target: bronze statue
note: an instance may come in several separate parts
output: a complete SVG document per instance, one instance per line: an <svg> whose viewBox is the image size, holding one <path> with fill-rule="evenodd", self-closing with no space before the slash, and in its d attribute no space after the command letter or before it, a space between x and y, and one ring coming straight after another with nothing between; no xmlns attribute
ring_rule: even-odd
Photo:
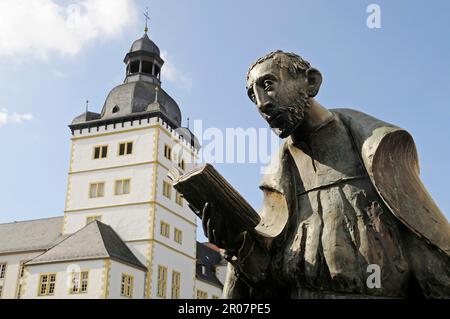
<svg viewBox="0 0 450 319"><path fill-rule="evenodd" d="M450 225L425 189L419 178L418 158L413 139L406 131L360 112L348 109L328 110L315 100L322 82L321 73L298 55L277 51L263 57L250 67L247 78L248 96L257 106L259 112L280 137L286 139L278 154L274 157L259 187L265 192L260 224L252 231L244 231L221 215L220 208L212 202L204 205L202 218L204 230L210 241L225 250L230 264L223 295L228 298L407 298L416 297L437 298L450 298ZM373 281L372 275L379 275L379 282Z"/></svg>

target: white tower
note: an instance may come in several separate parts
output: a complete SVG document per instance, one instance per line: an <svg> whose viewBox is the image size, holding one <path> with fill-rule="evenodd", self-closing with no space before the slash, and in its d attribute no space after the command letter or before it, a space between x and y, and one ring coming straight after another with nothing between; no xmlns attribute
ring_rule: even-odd
<svg viewBox="0 0 450 319"><path fill-rule="evenodd" d="M70 126L73 135L63 230L63 234L71 234L79 230L92 220L97 219L112 227L147 269L145 298L194 298L196 243L196 218L183 200L170 185L166 174L173 165L187 171L194 165L199 147L192 133L186 128L181 128L181 113L177 104L161 87L160 74L164 62L160 56L160 50L145 32L143 37L134 42L124 61L126 65L125 83L114 88L109 94L100 114L87 111L75 119Z"/></svg>

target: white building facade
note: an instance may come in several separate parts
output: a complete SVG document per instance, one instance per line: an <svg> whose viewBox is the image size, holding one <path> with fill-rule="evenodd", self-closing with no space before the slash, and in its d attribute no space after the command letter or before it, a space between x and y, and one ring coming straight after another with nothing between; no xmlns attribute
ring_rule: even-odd
<svg viewBox="0 0 450 319"><path fill-rule="evenodd" d="M64 217L0 225L0 298L149 298L156 299L197 298L198 269L197 264L196 218L182 197L173 188L167 174L169 169L175 166L183 173L196 166L199 145L190 130L181 126L181 113L177 104L161 87L160 75L164 62L161 58L159 48L146 35L135 41L125 58L126 70L125 81L110 92L100 113L87 112L75 118L70 127L72 132L70 161ZM221 284L204 278L199 285L210 285L214 291L209 298L221 296Z"/></svg>

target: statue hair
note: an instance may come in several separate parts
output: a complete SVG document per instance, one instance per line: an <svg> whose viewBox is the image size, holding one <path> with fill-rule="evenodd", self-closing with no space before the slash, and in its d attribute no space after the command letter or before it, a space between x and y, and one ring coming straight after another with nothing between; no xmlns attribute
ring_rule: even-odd
<svg viewBox="0 0 450 319"><path fill-rule="evenodd" d="M248 83L249 76L251 71L255 66L264 62L270 59L277 65L281 68L287 69L291 76L297 78L299 74L306 72L311 67L310 63L298 55L294 53L290 53L284 52L280 50L277 50L266 55L260 58L253 64L249 67L247 75L247 81Z"/></svg>

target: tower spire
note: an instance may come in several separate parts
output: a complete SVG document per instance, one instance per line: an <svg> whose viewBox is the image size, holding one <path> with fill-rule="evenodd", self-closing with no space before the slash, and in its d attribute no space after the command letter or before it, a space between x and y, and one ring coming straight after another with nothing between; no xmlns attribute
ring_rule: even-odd
<svg viewBox="0 0 450 319"><path fill-rule="evenodd" d="M149 30L148 26L148 22L150 19L148 12L148 7L146 7L146 13L145 11L144 15L146 19L145 25L145 29L144 30L146 34Z"/></svg>

